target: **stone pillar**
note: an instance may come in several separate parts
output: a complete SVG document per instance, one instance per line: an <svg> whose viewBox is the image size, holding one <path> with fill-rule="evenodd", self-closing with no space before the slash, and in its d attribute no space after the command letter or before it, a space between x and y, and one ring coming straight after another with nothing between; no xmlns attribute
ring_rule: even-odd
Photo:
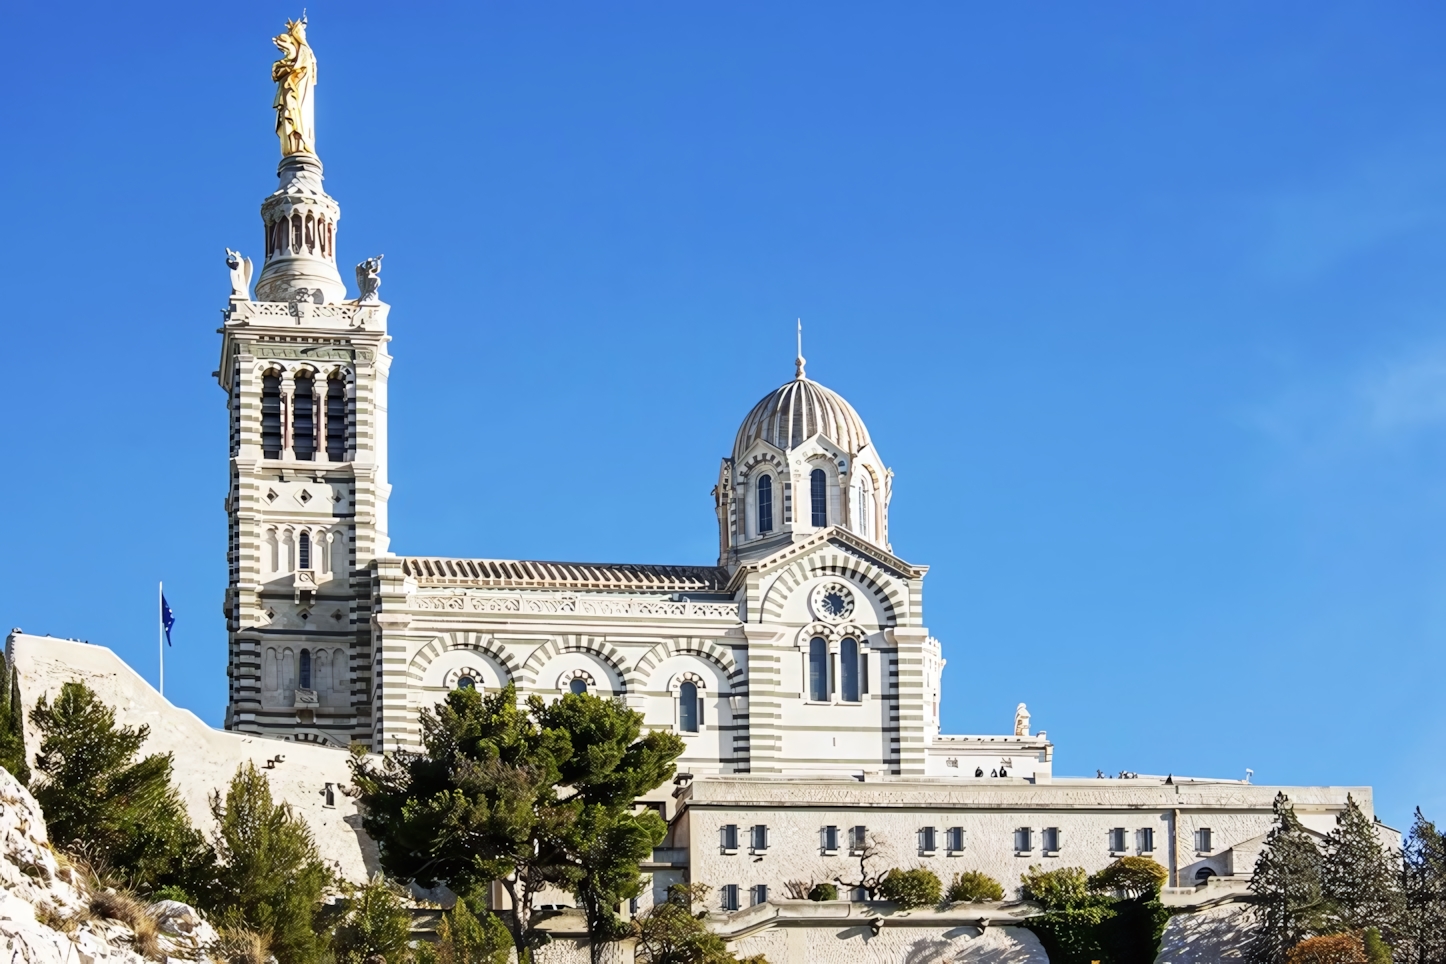
<svg viewBox="0 0 1446 964"><path fill-rule="evenodd" d="M932 717L926 678L926 644L929 636L925 628L899 627L886 631L886 637L896 648L898 674L896 682L899 747L899 775L920 776L925 773L925 758L929 735L929 722Z"/></svg>
<svg viewBox="0 0 1446 964"><path fill-rule="evenodd" d="M796 657L796 650L785 642L785 631L779 628L763 626L751 621L742 627L748 648L748 721L749 773L778 773L784 771L783 722L784 708L790 700L796 700L797 695L783 691L783 660Z"/></svg>

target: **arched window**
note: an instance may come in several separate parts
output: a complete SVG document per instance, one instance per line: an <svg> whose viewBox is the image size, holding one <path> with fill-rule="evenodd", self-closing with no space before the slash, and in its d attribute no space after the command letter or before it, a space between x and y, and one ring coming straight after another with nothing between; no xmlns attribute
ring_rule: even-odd
<svg viewBox="0 0 1446 964"><path fill-rule="evenodd" d="M314 460L316 447L314 382L309 372L300 372L296 374L293 398L293 445L295 457L300 460Z"/></svg>
<svg viewBox="0 0 1446 964"><path fill-rule="evenodd" d="M308 532L302 531L299 536L298 541L298 568L304 570L311 569L311 540Z"/></svg>
<svg viewBox="0 0 1446 964"><path fill-rule="evenodd" d="M816 637L810 640L809 657L809 697L811 701L823 702L829 700L827 642L822 638Z"/></svg>
<svg viewBox="0 0 1446 964"><path fill-rule="evenodd" d="M587 682L581 678L574 678L569 684L569 692L576 695L584 695L588 692Z"/></svg>
<svg viewBox="0 0 1446 964"><path fill-rule="evenodd" d="M873 522L873 501L870 481L866 473L861 473L858 491L859 495L856 511L857 515L857 529L859 534L865 538L872 538Z"/></svg>
<svg viewBox="0 0 1446 964"><path fill-rule="evenodd" d="M458 678L457 685L457 689L476 689L476 682L472 676L464 675Z"/></svg>
<svg viewBox="0 0 1446 964"><path fill-rule="evenodd" d="M827 478L825 472L821 469L814 469L810 475L811 524L816 527L823 527L827 525Z"/></svg>
<svg viewBox="0 0 1446 964"><path fill-rule="evenodd" d="M679 729L684 732L695 733L699 731L699 699L697 685L689 680L680 685L679 696Z"/></svg>
<svg viewBox="0 0 1446 964"><path fill-rule="evenodd" d="M345 386L342 377L333 375L327 382L326 399L326 448L328 460L334 462L343 461L345 457L346 441L346 409Z"/></svg>
<svg viewBox="0 0 1446 964"><path fill-rule="evenodd" d="M311 654L309 649L302 649L300 652L300 689L310 689L312 680L312 667Z"/></svg>
<svg viewBox="0 0 1446 964"><path fill-rule="evenodd" d="M771 476L764 475L759 478L757 490L757 525L759 535L770 532L773 528L773 485Z"/></svg>
<svg viewBox="0 0 1446 964"><path fill-rule="evenodd" d="M840 686L842 698L845 702L856 702L860 701L859 647L858 642L852 638L844 638L840 646Z"/></svg>
<svg viewBox="0 0 1446 964"><path fill-rule="evenodd" d="M264 458L280 459L282 451L281 390L281 380L276 372L267 372L262 379L261 420L261 440Z"/></svg>

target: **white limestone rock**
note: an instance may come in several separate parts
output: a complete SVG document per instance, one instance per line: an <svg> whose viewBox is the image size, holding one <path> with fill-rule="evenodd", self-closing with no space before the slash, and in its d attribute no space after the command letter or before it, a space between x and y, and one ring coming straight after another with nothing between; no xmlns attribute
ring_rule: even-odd
<svg viewBox="0 0 1446 964"><path fill-rule="evenodd" d="M63 932L49 925L72 919L88 905L88 899L50 848L44 820L36 799L5 770L0 767L0 955L18 964L150 964L130 947L134 932L115 920L89 920ZM210 964L203 951L216 934L194 909L180 902L164 901L151 907L163 930L161 949L173 959Z"/></svg>

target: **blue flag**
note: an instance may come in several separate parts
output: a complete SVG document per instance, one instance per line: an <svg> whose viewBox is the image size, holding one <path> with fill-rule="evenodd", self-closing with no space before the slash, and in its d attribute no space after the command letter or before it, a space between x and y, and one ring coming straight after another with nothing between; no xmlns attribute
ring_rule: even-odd
<svg viewBox="0 0 1446 964"><path fill-rule="evenodd" d="M160 615L162 626L164 630L167 645L171 646L171 630L175 621L175 616L162 594Z"/></svg>

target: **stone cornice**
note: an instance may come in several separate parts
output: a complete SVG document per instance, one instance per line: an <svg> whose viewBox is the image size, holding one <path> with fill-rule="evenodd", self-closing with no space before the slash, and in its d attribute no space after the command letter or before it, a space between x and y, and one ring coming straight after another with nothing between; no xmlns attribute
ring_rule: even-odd
<svg viewBox="0 0 1446 964"><path fill-rule="evenodd" d="M832 545L856 555L901 578L920 579L927 573L929 567L910 564L840 526L832 526L821 530L800 541L788 545L771 555L757 561L739 566L729 583L729 591L736 591L751 574L763 575L783 567L825 546Z"/></svg>

